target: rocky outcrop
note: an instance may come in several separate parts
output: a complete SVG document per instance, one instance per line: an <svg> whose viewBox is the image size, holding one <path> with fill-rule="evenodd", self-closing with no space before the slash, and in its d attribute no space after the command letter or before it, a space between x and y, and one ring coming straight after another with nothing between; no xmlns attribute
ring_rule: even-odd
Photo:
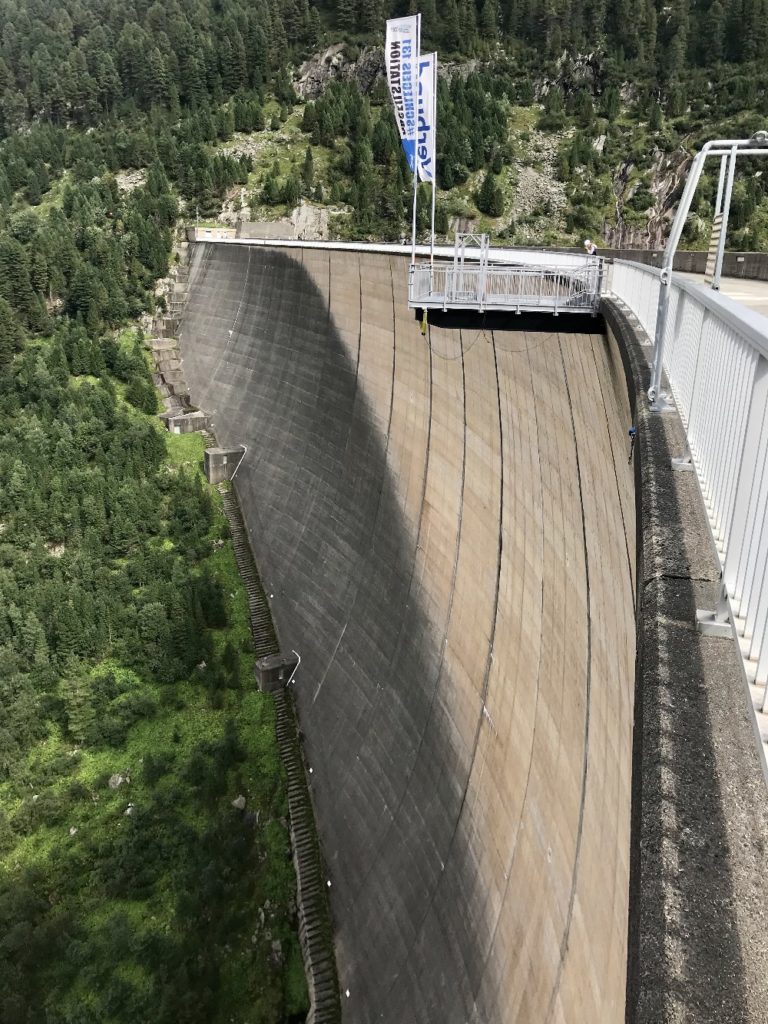
<svg viewBox="0 0 768 1024"><path fill-rule="evenodd" d="M595 53L570 55L565 51L556 63L556 74L551 78L542 78L534 82L534 94L540 101L554 87L558 87L567 95L585 88L597 96L603 92L605 73L603 67L603 54Z"/></svg>
<svg viewBox="0 0 768 1024"><path fill-rule="evenodd" d="M322 206L303 200L291 212L289 216L269 220L253 221L245 219L237 221L239 238L262 238L314 240L329 240L332 235L332 218L344 216L350 212L350 207L342 205Z"/></svg>
<svg viewBox="0 0 768 1024"><path fill-rule="evenodd" d="M345 43L338 43L311 57L302 64L294 76L294 87L299 96L306 100L316 100L331 81L355 81L363 94L370 93L377 81L385 76L384 50L380 47L349 48ZM458 75L464 79L474 71L482 70L484 63L477 60L460 62L441 61L439 67L440 77L451 78Z"/></svg>
<svg viewBox="0 0 768 1024"><path fill-rule="evenodd" d="M527 134L528 140L525 145L529 153L536 155L535 163L527 162L520 165L508 194L510 219L514 227L515 242L526 244L540 244L548 231L554 227L565 230L564 213L567 203L566 188L556 173L556 165L559 149L569 132L552 133L532 129ZM516 146L523 147L522 132L512 132L510 136Z"/></svg>
<svg viewBox="0 0 768 1024"><path fill-rule="evenodd" d="M350 51L344 43L338 43L311 57L301 65L294 81L294 89L303 99L313 100L319 97L330 82L338 80L356 81L362 93L369 93L377 79L384 74L384 56L382 48L365 48L358 52L354 50Z"/></svg>
<svg viewBox="0 0 768 1024"><path fill-rule="evenodd" d="M649 235L652 247L660 246L667 233L669 224L674 214L681 189L692 163L692 157L681 147L670 153L659 152L654 162L653 179L651 190L657 200L649 222Z"/></svg>
<svg viewBox="0 0 768 1024"><path fill-rule="evenodd" d="M146 168L140 168L142 169L122 171L115 174L115 178L118 188L121 193L129 193L137 188L142 187L146 184L147 174Z"/></svg>
<svg viewBox="0 0 768 1024"><path fill-rule="evenodd" d="M603 231L603 240L612 248L660 248L668 233L669 224L674 214L681 186L690 167L691 157L684 148L679 147L670 153L658 149L654 151L652 166L650 172L650 190L654 197L654 204L648 208L646 223L641 225L627 223L624 214L625 204L633 197L640 183L631 177L635 165L630 161L623 161L613 174L613 187L616 205L616 221L612 224L606 221Z"/></svg>

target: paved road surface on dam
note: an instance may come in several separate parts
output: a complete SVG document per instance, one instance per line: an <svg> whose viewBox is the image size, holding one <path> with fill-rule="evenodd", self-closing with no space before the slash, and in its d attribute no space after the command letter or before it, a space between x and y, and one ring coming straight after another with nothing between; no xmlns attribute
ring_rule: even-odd
<svg viewBox="0 0 768 1024"><path fill-rule="evenodd" d="M253 545L284 647L295 647L303 657L295 686L337 929L337 953L345 1021L432 1024L598 1024L624 1021L626 973L634 661L635 507L627 444L629 409L619 353L591 321L466 320L462 327L430 326L426 339L406 302L407 260L393 256L303 250L296 252L208 244L194 247L189 299L182 331L184 367L194 403L213 412L218 440L250 446L236 480Z"/></svg>

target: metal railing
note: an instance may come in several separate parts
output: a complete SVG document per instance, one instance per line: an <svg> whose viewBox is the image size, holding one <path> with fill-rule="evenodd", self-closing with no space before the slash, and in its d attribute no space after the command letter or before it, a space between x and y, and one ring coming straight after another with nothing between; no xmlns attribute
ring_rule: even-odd
<svg viewBox="0 0 768 1024"><path fill-rule="evenodd" d="M756 711L768 715L768 506L768 320L712 290L675 278L670 285L669 308L665 327L663 368L687 435L691 461L697 473L722 568L722 587L710 624L728 631L733 626L738 637ZM618 261L613 267L609 290L634 313L649 337L654 339L661 277L659 269ZM759 720L763 741L768 740L768 720Z"/></svg>
<svg viewBox="0 0 768 1024"><path fill-rule="evenodd" d="M582 266L520 266L494 265L456 266L443 263L411 265L409 279L409 307L417 308L496 310L563 312L596 312L599 305L602 262L597 260L583 260Z"/></svg>
<svg viewBox="0 0 768 1024"><path fill-rule="evenodd" d="M624 302L637 318L650 341L654 338L660 286L660 272L654 268L639 264L617 261L611 266L607 289Z"/></svg>
<svg viewBox="0 0 768 1024"><path fill-rule="evenodd" d="M720 157L720 173L714 212L714 223L720 225L714 254L712 288L719 288L736 165L739 157L768 157L768 130L759 130L747 139L717 139L706 142L694 158L686 180L682 196L677 208L665 251L664 265L661 269L658 313L656 327L651 385L647 393L652 404L663 403L661 383L670 293L669 289L676 251L680 242L692 201L706 162L711 157Z"/></svg>

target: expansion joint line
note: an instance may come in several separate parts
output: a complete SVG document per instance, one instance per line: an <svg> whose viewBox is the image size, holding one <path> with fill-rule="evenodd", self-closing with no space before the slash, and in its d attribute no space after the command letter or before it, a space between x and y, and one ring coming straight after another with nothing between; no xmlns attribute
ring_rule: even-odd
<svg viewBox="0 0 768 1024"><path fill-rule="evenodd" d="M370 532L369 550L373 548L373 542L379 530L384 500L384 492L389 475L388 458L394 406L395 373L396 363L396 337L395 324L396 309L394 291L394 280L390 262L390 274L392 297L393 330L392 341L392 364L389 409L386 434L383 446L384 455L383 478L382 485L378 493L377 506ZM346 623L332 655L328 661L326 669L313 695L312 703L315 703L337 654L346 628ZM359 348L358 350L358 373L356 377L356 389L359 389ZM352 605L356 601L360 591L360 585L358 582Z"/></svg>
<svg viewBox="0 0 768 1024"><path fill-rule="evenodd" d="M462 369L463 419L464 442L462 458L461 493L449 604L446 619L445 635L441 644L440 658L432 697L430 701L429 716L431 716L445 662L445 654L453 604L458 566L463 516L463 504L466 475L466 451L467 429L466 400L466 373L464 357L463 339L460 333L461 364ZM406 960L412 948L417 941L424 923L431 909L445 874L441 874L431 894L423 914L414 929L413 938L406 953ZM443 864L448 863L458 829L458 825L465 800L468 786L468 781L462 795L462 799L448 845ZM426 730L426 725L419 744L414 766L417 761L423 744L423 737ZM387 991L386 996L397 983L399 977L395 976Z"/></svg>
<svg viewBox="0 0 768 1024"><path fill-rule="evenodd" d="M229 348L236 333L241 310L247 293L250 273L251 259L253 249L249 246L247 250L248 254L248 258L240 300L233 320L231 329L229 329L222 353L218 361L215 369L211 375L211 380L215 380L229 352Z"/></svg>
<svg viewBox="0 0 768 1024"><path fill-rule="evenodd" d="M578 879L585 810L587 781L589 765L589 745L591 701L592 644L591 598L589 559L584 502L584 493L577 434L567 370L561 341L558 335L558 342L570 415L574 445L580 501L585 569L585 579L587 599L587 663L584 738L584 750L582 770L582 780L576 848L573 866L571 889L566 921L562 939L557 974L550 998L545 1019L546 1024L552 1020L556 1000L559 990L569 943Z"/></svg>
<svg viewBox="0 0 768 1024"><path fill-rule="evenodd" d="M492 721L486 705L490 682L490 675L493 664L494 650L498 620L502 563L503 557L505 465L504 432L502 422L501 390L497 350L494 332L490 331L490 342L493 354L497 401L497 407L499 442L499 496L497 565L491 629L483 678L481 702L481 712L475 731L469 777L462 798L461 808L457 820L461 817L465 804L471 776L474 767L481 734L483 716L485 716L493 729ZM476 1001L488 964L486 959L473 997ZM493 931L493 939L487 949L493 949L499 921L497 916Z"/></svg>
<svg viewBox="0 0 768 1024"><path fill-rule="evenodd" d="M601 379L598 370L597 358L594 349L594 345L591 345L592 360L594 365L594 375L600 391L609 443L611 448L612 462L624 537L627 566L632 594L633 610L633 616L636 616L636 588L631 586L632 579L631 560L624 510L619 482L613 438L610 428L607 405Z"/></svg>
<svg viewBox="0 0 768 1024"><path fill-rule="evenodd" d="M536 675L536 693L535 704L536 712L532 729L530 753L520 813L508 863L504 876L505 881L500 906L504 906L510 887L510 881L517 852L517 846L524 814L527 807L536 737L536 720L538 713L540 665L541 653L539 653L539 662ZM536 432L536 451L540 453L541 441L536 398L533 385L533 373L530 356L531 349L528 337L524 333L525 343L522 349L514 349L515 353L526 352L531 382L532 405ZM501 451L503 460L505 427L501 414L501 389L498 368L498 354L495 342L495 336L492 334L496 372L499 407L499 422ZM501 911L496 917L491 938L487 945L488 950L494 950L496 943L496 939L501 919ZM541 622L543 623L544 589L544 579L542 574L540 593ZM500 509L500 533L503 526L503 490ZM488 965L492 958L488 957L484 966L481 983ZM539 642L539 652L541 652L544 636L540 633ZM539 453L539 479L541 488L541 470ZM494 640L496 626L494 621ZM502 482L503 478L503 461L502 462ZM502 567L499 562L499 574Z"/></svg>
<svg viewBox="0 0 768 1024"><path fill-rule="evenodd" d="M423 530L424 513L430 462L433 409L433 369L431 339L428 335L429 371L429 402L425 465L423 474L419 510L419 519L408 585L408 603L410 604L416 568L416 562ZM397 817L410 784L414 768L412 767L406 778L402 793L396 807L392 813L390 822L379 844L379 849L383 846ZM414 767L418 761L423 744L426 727L425 723L413 761ZM360 889L364 888L370 875L374 869L375 860L372 860L371 865L360 881ZM426 722L430 720L437 686L436 679L429 705ZM403 622L399 633L396 648L399 655L406 626Z"/></svg>
<svg viewBox="0 0 768 1024"><path fill-rule="evenodd" d="M359 320L359 324L357 344L356 375L356 388L359 375L359 369L362 341L363 317L363 305L362 298L363 294L362 271L362 260L358 259L357 263L359 287L358 292Z"/></svg>

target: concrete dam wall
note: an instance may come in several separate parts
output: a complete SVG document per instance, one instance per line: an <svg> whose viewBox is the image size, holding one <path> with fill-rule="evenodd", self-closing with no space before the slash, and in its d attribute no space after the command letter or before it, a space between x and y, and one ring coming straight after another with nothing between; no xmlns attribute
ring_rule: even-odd
<svg viewBox="0 0 768 1024"><path fill-rule="evenodd" d="M536 323L512 316L430 326L426 338L406 304L407 261L397 256L196 245L180 345L193 402L212 412L219 443L249 445L236 481L253 546L284 647L302 654L295 688L323 851L328 866L345 1021L396 1024L598 1024L623 1021L626 981L632 733L635 648L635 501L626 435L630 413L619 352L590 319Z"/></svg>

